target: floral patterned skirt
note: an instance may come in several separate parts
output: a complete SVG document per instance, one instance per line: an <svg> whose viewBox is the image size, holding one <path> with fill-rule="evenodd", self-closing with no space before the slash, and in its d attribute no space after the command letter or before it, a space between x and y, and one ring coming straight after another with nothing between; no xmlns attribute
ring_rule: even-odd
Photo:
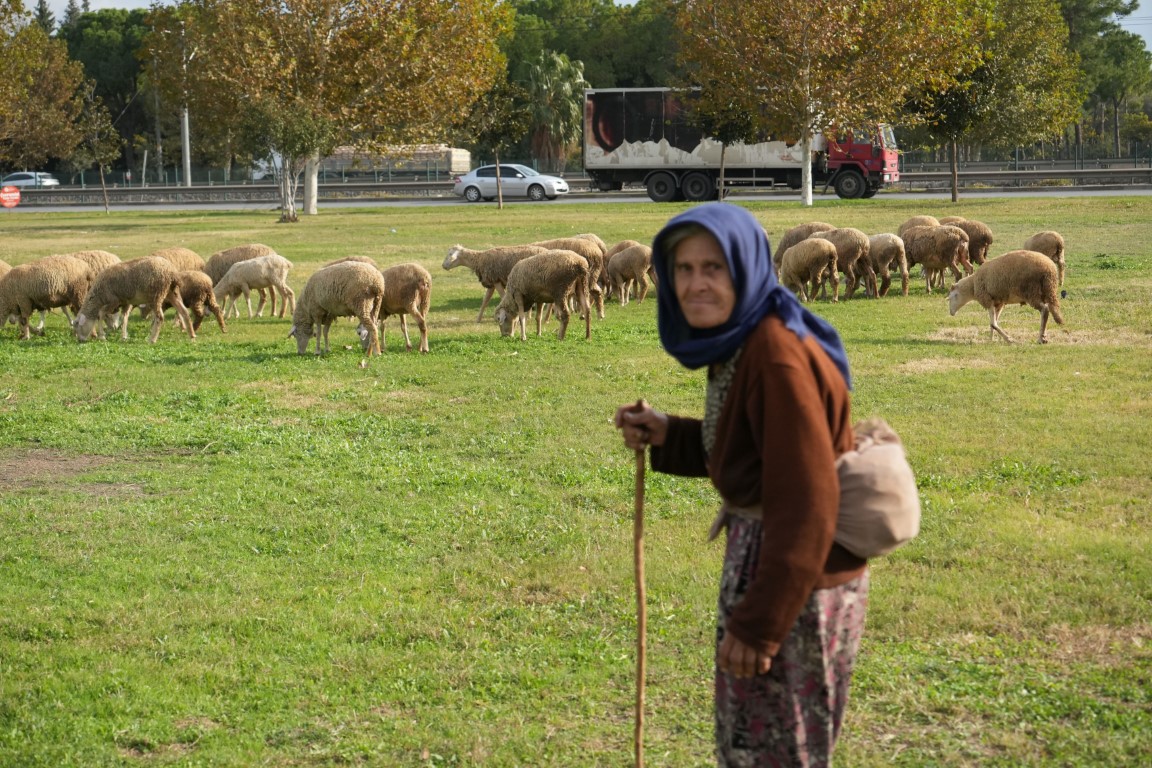
<svg viewBox="0 0 1152 768"><path fill-rule="evenodd" d="M766 675L740 679L715 669L715 728L718 765L724 768L810 768L830 766L833 748L841 728L853 666L863 630L870 573L866 569L861 576L840 586L813 592ZM761 522L733 516L730 521L718 606L717 650L722 642L728 617L754 577L760 550L762 531Z"/></svg>

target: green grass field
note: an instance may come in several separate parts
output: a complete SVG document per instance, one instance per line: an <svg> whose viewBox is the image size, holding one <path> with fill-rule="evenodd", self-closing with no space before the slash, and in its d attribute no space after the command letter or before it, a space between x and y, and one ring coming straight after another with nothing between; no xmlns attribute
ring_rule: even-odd
<svg viewBox="0 0 1152 768"><path fill-rule="evenodd" d="M46 336L21 343L9 324L0 337L0 766L623 766L631 764L635 621L631 541L634 463L609 421L616 406L644 396L658 408L695 415L703 410L704 374L681 368L662 351L655 330L655 302L610 305L589 339L555 339L555 320L526 342L501 337L491 317L475 322L482 290L470 271L440 269L454 242L477 248L594 231L606 240L647 239L681 206L588 204L330 209L297 225L276 224L276 212L2 214L0 258L14 265L52 253L99 247L127 259L179 244L203 254L250 241L269 244L294 262L293 287L333 257L368 254L383 265L416 260L433 272L430 355L406 353L393 318L382 357L364 361L350 321L333 326L331 356L296 356L287 318L232 319L225 336L207 320L193 343L168 324L153 347L137 320L128 339L77 345L59 312L49 316ZM1001 323L1017 344L990 339L985 311L973 303L950 318L945 298L914 277L911 295L811 305L841 330L855 372L854 416L882 415L902 434L920 481L924 515L920 538L874 565L868 626L837 761L840 766L1134 766L1147 764L1152 745L1152 197L1052 198L1038 196L966 201L820 201L813 210L790 203L746 203L775 239L795 223L816 218L878 234L919 213L957 214L987 222L1001 254L1040 229L1057 229L1069 243L1064 326L1049 324L1050 345L1035 344L1039 314L1023 306L1006 309ZM717 500L708 483L647 473L648 664L646 762L671 768L711 764L711 656L720 546L704 542Z"/></svg>

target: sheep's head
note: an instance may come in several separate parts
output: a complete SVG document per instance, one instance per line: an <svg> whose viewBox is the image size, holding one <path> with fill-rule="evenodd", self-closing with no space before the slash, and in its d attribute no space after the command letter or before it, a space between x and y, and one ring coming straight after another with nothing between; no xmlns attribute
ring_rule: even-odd
<svg viewBox="0 0 1152 768"><path fill-rule="evenodd" d="M357 325L356 333L360 340L362 351L367 352L371 344L371 331L362 323Z"/></svg>
<svg viewBox="0 0 1152 768"><path fill-rule="evenodd" d="M307 348L313 334L313 326L310 324L294 324L289 331L288 338L295 337L297 342L299 356L307 354Z"/></svg>
<svg viewBox="0 0 1152 768"><path fill-rule="evenodd" d="M458 265L458 257L463 248L463 245L454 245L449 251L444 260L442 266L444 270L449 270Z"/></svg>
<svg viewBox="0 0 1152 768"><path fill-rule="evenodd" d="M506 307L502 306L497 308L495 315L495 319L500 329L502 336L510 336L512 331L512 323L513 319L511 314Z"/></svg>
<svg viewBox="0 0 1152 768"><path fill-rule="evenodd" d="M87 342L92 336L98 318L87 316L82 312L77 314L73 322L73 330L78 341L82 343Z"/></svg>
<svg viewBox="0 0 1152 768"><path fill-rule="evenodd" d="M966 277L955 283L950 290L948 296L949 312L951 316L955 316L959 309L974 298L971 277Z"/></svg>

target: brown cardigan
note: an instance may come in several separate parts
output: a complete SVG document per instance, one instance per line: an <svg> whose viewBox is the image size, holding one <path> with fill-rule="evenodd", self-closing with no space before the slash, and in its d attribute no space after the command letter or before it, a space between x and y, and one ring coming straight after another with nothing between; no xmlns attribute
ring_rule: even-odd
<svg viewBox="0 0 1152 768"><path fill-rule="evenodd" d="M840 585L860 575L867 563L833 542L839 499L839 485L834 459L854 446L848 390L842 375L813 337L802 341L775 316L769 316L749 335L718 422L716 442L711 458L703 450L700 419L670 417L665 445L651 448L653 470L685 476L708 476L723 499L738 508L760 506L763 511L763 540L756 576L730 618L727 629L740 640L771 656L776 654L813 590Z"/></svg>

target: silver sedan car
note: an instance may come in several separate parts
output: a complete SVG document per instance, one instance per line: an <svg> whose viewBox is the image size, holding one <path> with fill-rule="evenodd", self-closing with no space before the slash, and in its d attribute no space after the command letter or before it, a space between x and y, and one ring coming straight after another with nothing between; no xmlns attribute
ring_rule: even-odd
<svg viewBox="0 0 1152 768"><path fill-rule="evenodd" d="M505 198L516 197L526 197L534 201L553 199L569 192L568 183L562 178L541 174L529 167L518 164L500 164L500 181ZM479 167L454 179L453 193L471 202L483 200L490 201L497 197L497 165L488 165Z"/></svg>

